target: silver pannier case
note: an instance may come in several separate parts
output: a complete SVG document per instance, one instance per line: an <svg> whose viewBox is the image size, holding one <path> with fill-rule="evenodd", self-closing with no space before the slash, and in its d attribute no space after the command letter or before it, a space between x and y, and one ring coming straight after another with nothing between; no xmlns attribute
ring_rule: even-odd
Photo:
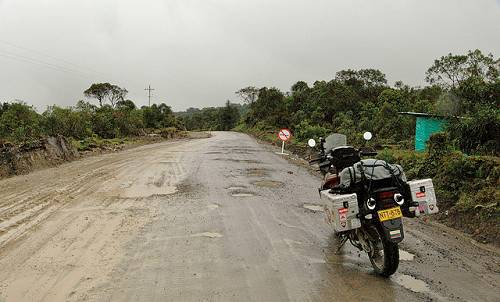
<svg viewBox="0 0 500 302"><path fill-rule="evenodd" d="M432 179L425 179L421 180L417 180L409 181L408 184L409 185L412 199L413 202L418 202L419 206L415 208L415 215L418 216L422 214L433 214L438 213L438 208L436 202L437 200L435 195L435 191L433 186ZM409 211L413 211L412 206Z"/></svg>
<svg viewBox="0 0 500 302"><path fill-rule="evenodd" d="M325 200L324 205L327 223L333 225L335 232L342 232L362 227L361 226L361 222L357 216L359 212L357 197L356 193L350 194L337 194L329 193L329 190L323 190L321 193Z"/></svg>

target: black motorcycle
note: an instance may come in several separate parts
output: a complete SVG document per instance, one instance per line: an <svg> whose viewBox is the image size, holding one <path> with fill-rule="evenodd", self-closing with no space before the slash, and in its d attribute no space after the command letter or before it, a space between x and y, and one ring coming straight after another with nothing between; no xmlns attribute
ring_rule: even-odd
<svg viewBox="0 0 500 302"><path fill-rule="evenodd" d="M382 160L372 159L362 159L363 156L376 156L375 150L368 148L357 148L347 145L346 135L334 134L320 140L318 155L309 162L316 163L325 178L319 190L322 197L327 197L324 207L328 222L333 225L338 242L338 252L348 239L352 245L361 250L366 252L376 273L385 276L390 276L397 270L399 262L399 250L398 245L404 238L402 216L414 217L420 203L412 201L412 193L402 168L398 165L392 165ZM363 135L366 141L371 139L371 133L367 132ZM308 145L315 148L316 142L311 138Z"/></svg>

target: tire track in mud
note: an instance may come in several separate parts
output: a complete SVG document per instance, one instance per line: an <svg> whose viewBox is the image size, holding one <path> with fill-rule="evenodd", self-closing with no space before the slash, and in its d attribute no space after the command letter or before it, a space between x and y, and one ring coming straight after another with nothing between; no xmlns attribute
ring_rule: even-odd
<svg viewBox="0 0 500 302"><path fill-rule="evenodd" d="M21 236L23 232L19 231L8 236L1 236L15 228L19 230L23 229L23 225L30 221L26 228L32 227L38 222L47 218L52 213L71 201L75 195L85 196L85 191L91 191L95 186L99 186L111 178L113 174L121 170L127 170L126 168L135 167L139 171L133 171L132 175L136 175L141 170L144 163L131 161L129 157L118 154L118 159L106 154L107 160L90 158L90 164L84 167L84 171L90 171L82 173L81 166L81 161L69 163L66 168L72 169L63 177L46 177L50 172L59 171L57 167L27 175L8 179L0 187L0 237L0 248L4 246L10 241ZM149 150L130 152L132 157L138 153L149 151L150 147ZM18 194L14 192L21 187L26 189ZM20 213L23 217L16 218ZM147 159L152 157L146 155ZM39 178L37 174L41 174Z"/></svg>
<svg viewBox="0 0 500 302"><path fill-rule="evenodd" d="M197 147L197 141L189 141L182 143L166 143L141 147L114 154L72 162L56 167L0 181L0 281L0 299L5 296L8 301L69 301L86 300L86 293L102 282L121 259L123 245L157 215L155 197L149 191L149 186L157 188L170 187L163 192L169 194L178 182L184 178L187 172L182 162L187 147ZM131 186L136 187L138 195L133 198L123 196L127 189L122 184L132 182ZM157 164L160 159L169 164Z"/></svg>
<svg viewBox="0 0 500 302"><path fill-rule="evenodd" d="M63 207L68 203L72 201L77 193L81 194L81 198L85 196L85 191L90 191L94 187L98 185L103 181L107 174L103 172L97 171L98 172L88 174L72 182L66 183L62 183L62 189L56 184L44 188L42 192L38 192L37 196L24 195L22 199L14 197L11 200L13 206L7 211L2 211L1 221L0 226L7 225L1 228L8 232L15 227L19 230L7 238L0 237L0 247L7 245L10 240L18 238L31 227L35 226L39 222L47 218L54 212ZM24 216L19 220L15 219L20 215ZM14 219L14 223L8 224ZM36 187L33 191L37 191Z"/></svg>

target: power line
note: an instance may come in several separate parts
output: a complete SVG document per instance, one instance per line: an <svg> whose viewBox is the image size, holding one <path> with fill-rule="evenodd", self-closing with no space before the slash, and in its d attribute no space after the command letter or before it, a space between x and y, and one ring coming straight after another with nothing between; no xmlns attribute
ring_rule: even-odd
<svg viewBox="0 0 500 302"><path fill-rule="evenodd" d="M151 105L151 91L153 91L156 89L152 89L150 84L148 87L148 88L143 89L148 91L148 92L149 108Z"/></svg>
<svg viewBox="0 0 500 302"><path fill-rule="evenodd" d="M33 64L50 68L54 70L70 73L72 73L79 76L79 77L86 78L91 78L89 74L84 72L72 69L70 69L66 67L42 61L43 60L34 59L26 56L18 55L2 51L1 53L0 51L0 56L6 58L22 62L29 63Z"/></svg>
<svg viewBox="0 0 500 302"><path fill-rule="evenodd" d="M8 46L14 48L25 51L25 52L29 52L33 54L37 54L52 60L54 61L58 61L61 63L69 65L77 69L86 69L85 73L93 73L102 76L106 76L106 74L97 71L90 68L78 65L71 62L67 60L56 57L43 52L18 45L2 40L0 40L0 43ZM37 59L41 61L40 59L35 57L35 59ZM48 63L51 64L53 63ZM62 66L65 67L67 66ZM81 72L83 71L78 71Z"/></svg>

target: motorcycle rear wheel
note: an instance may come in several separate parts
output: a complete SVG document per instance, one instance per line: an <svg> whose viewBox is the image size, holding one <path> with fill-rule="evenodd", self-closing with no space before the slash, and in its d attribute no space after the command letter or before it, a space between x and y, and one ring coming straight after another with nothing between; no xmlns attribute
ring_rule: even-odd
<svg viewBox="0 0 500 302"><path fill-rule="evenodd" d="M376 240L371 242L372 246L372 251L368 255L371 263L376 273L382 276L387 277L395 273L398 267L399 263L399 248L397 243L394 243L387 239L385 237L382 230L378 228L373 228L373 234Z"/></svg>

